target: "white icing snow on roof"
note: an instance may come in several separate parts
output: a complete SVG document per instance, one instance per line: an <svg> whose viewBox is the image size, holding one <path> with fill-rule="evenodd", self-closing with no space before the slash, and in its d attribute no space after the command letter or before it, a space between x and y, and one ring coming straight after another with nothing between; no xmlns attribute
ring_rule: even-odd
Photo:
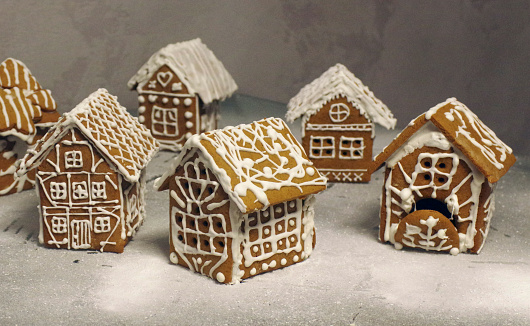
<svg viewBox="0 0 530 326"><path fill-rule="evenodd" d="M370 120L388 129L393 129L396 123L396 119L386 105L376 98L370 90L342 64L337 64L330 68L319 77L309 84L303 87L297 95L290 100L287 106L288 110L286 116L287 121L292 122L300 117L304 115L306 119L316 113L329 101L341 95L347 98L349 102L354 102L363 115Z"/></svg>
<svg viewBox="0 0 530 326"><path fill-rule="evenodd" d="M187 87L190 92L198 94L204 103L208 104L215 100L223 100L233 94L237 89L237 85L222 63L216 57L212 51L198 38L193 40L168 45L152 55L150 58L128 82L128 87L133 90L140 84L147 82L150 78L161 66L166 65L173 70Z"/></svg>

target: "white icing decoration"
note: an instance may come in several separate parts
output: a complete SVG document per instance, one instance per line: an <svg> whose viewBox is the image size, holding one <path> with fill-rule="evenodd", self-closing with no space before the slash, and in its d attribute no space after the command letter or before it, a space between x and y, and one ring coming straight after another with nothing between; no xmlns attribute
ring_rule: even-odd
<svg viewBox="0 0 530 326"><path fill-rule="evenodd" d="M145 103L145 97L143 95L139 95L138 98L139 103Z"/></svg>
<svg viewBox="0 0 530 326"><path fill-rule="evenodd" d="M144 123L145 121L145 117L142 115L141 114L138 118L138 120L140 123Z"/></svg>
<svg viewBox="0 0 530 326"><path fill-rule="evenodd" d="M146 109L146 107L144 106L139 106L138 111L139 114L141 114L145 113Z"/></svg>
<svg viewBox="0 0 530 326"><path fill-rule="evenodd" d="M184 101L184 105L187 107L189 107L192 103L192 99L190 98L186 98Z"/></svg>
<svg viewBox="0 0 530 326"><path fill-rule="evenodd" d="M170 100L166 97L163 97L162 99L162 103L167 104L169 101Z"/></svg>
<svg viewBox="0 0 530 326"><path fill-rule="evenodd" d="M287 259L286 258L282 258L280 262L282 266L287 264Z"/></svg>
<svg viewBox="0 0 530 326"><path fill-rule="evenodd" d="M178 106L180 103L180 99L175 97L175 98L172 99L172 103L176 106Z"/></svg>
<svg viewBox="0 0 530 326"><path fill-rule="evenodd" d="M331 100L341 96L346 97L348 101L353 103L368 120L379 124L388 129L394 129L396 120L386 105L376 98L370 90L342 64L337 64L330 68L319 77L309 84L303 87L297 95L290 100L287 106L288 110L286 116L287 121L292 122L303 115L303 127L309 118L315 114L327 103Z"/></svg>
<svg viewBox="0 0 530 326"><path fill-rule="evenodd" d="M169 67L179 78L186 86L190 94L198 94L204 103L208 104L218 100L223 100L233 94L237 89L236 83L220 61L215 56L212 51L207 48L200 39L196 39L188 41L168 45L152 55L149 59L128 82L127 86L131 89L145 85L159 68L165 65Z"/></svg>
<svg viewBox="0 0 530 326"><path fill-rule="evenodd" d="M37 178L39 187L47 199L42 198L40 207L41 217L39 239L42 243L44 231L52 239L46 244L71 249L89 249L94 241L102 252L108 245L116 245L116 242L110 240L114 234L119 234L122 239L133 235L145 217L144 196L145 186L144 169L151 158L157 151L156 142L147 130L118 103L116 98L102 88L91 95L63 117L37 144L35 148L30 150L20 165L18 173L25 173L30 169L37 167ZM84 148L89 155L83 158L83 165L79 166L76 153L72 148ZM61 218L71 231L66 234L54 231L63 231L55 225ZM54 170L40 170L40 163L45 160ZM101 164L109 165L111 172L98 172ZM109 187L118 190L111 196L106 191ZM81 133L85 139L77 139L75 131ZM83 176L84 181L73 181L79 175ZM96 153L103 157L96 161ZM65 160L70 160L68 164L59 164ZM70 209L75 209L74 214L70 214ZM61 194L63 187L66 195ZM70 170L68 166L77 168ZM62 180L59 184L56 180ZM52 186L55 181L56 187Z"/></svg>
<svg viewBox="0 0 530 326"><path fill-rule="evenodd" d="M156 95L149 95L148 97L148 101L151 103L153 103L157 100L158 96Z"/></svg>
<svg viewBox="0 0 530 326"><path fill-rule="evenodd" d="M218 281L222 283L225 281L225 275L223 273L219 272L218 272L216 277L217 281Z"/></svg>
<svg viewBox="0 0 530 326"><path fill-rule="evenodd" d="M193 113L189 111L188 111L184 113L184 117L187 119L191 119L193 117Z"/></svg>
<svg viewBox="0 0 530 326"><path fill-rule="evenodd" d="M187 121L186 124L186 128L190 129L193 128L194 124L190 121Z"/></svg>
<svg viewBox="0 0 530 326"><path fill-rule="evenodd" d="M173 73L171 71L168 71L164 72L158 72L157 75L157 81L165 88L173 77Z"/></svg>
<svg viewBox="0 0 530 326"><path fill-rule="evenodd" d="M305 174L306 165L311 163L307 160L303 160L296 155L301 155L299 145L292 144L295 138L288 138L282 131L285 126L281 120L267 119L275 127L259 128L256 135L266 144L268 152L258 151L264 158L273 159L277 166L263 165L259 171L255 165L266 161L262 159L250 160L246 157L236 154L235 150L244 149L232 146L231 136L240 144L241 138L251 141L242 130L248 131L257 126L241 126L228 128L199 136L193 136L186 144L182 152L174 161L163 176L155 181L155 188L160 189L167 181L171 184L170 195L175 204L171 208L171 234L172 242L182 264L193 270L215 279L218 267L225 263L230 251L233 258L232 272L230 282L237 282L246 276L255 275L258 271L270 270L278 267L279 254L286 255L296 254L295 262L302 257L310 257L314 234L314 195L302 192L301 181L294 179L297 174ZM273 157L286 149L297 165L289 169L283 168L282 172L288 177L293 176L292 180L272 180L261 190L266 198L268 190L280 190L284 185L300 189L300 198L292 199L264 206L261 210L247 210L239 203L244 203L237 191L236 186L232 187L226 170L220 169L212 158L212 154L229 160L230 164L244 166L265 175L265 167L270 167L273 177L280 166L290 163ZM219 239L227 243L230 238L232 245L216 251L206 248L202 245L188 243L190 236L202 239L208 239L210 245ZM229 203L228 215L223 215L208 211L203 211L205 207L211 208L216 199L217 188L227 194L217 208ZM325 185L325 180L315 169L315 175L309 185ZM201 145L204 141L211 142L215 149L214 153L208 151ZM208 231L195 227L206 220L210 226ZM253 138L250 146L245 146L244 150L251 150L254 154L254 146L258 140ZM214 220L223 222L222 231L213 228ZM200 191L191 191L192 187L186 188L186 184L194 184L194 189L200 188ZM199 256L204 260L202 266L196 262ZM215 263L207 257L212 255L217 256ZM174 174L178 168L184 175ZM210 263L208 273L203 267ZM229 224L232 232L226 232L228 226L224 223ZM212 186L214 191L205 191ZM190 218L194 219L194 223L190 225ZM232 157L241 159L233 162ZM217 181L212 181L213 174Z"/></svg>
<svg viewBox="0 0 530 326"><path fill-rule="evenodd" d="M173 83L171 89L174 92L179 91L183 89L182 85L183 84L179 82L177 83Z"/></svg>

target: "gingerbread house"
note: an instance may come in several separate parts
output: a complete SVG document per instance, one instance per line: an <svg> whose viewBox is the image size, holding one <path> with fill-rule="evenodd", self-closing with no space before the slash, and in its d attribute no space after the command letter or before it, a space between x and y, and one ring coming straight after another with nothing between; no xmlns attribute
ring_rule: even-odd
<svg viewBox="0 0 530 326"><path fill-rule="evenodd" d="M252 276L277 269L305 260L312 252L315 241L313 210L314 194L326 189L326 178L320 175L284 122L277 118L269 118L252 123L192 136L186 143L165 174L154 183L157 190L170 190L170 261L210 277L222 283L235 283Z"/></svg>
<svg viewBox="0 0 530 326"><path fill-rule="evenodd" d="M160 144L162 149L174 151L178 151L189 137L194 134L216 129L218 120L219 102L232 95L237 89L237 85L223 65L199 38L189 41L168 45L154 54L150 58L128 82L128 88L138 91L139 109L139 121L147 126Z"/></svg>
<svg viewBox="0 0 530 326"><path fill-rule="evenodd" d="M447 251L455 255L461 252L479 253L487 236L494 208L494 192L495 184L515 162L515 158L510 148L505 145L467 106L452 98L434 107L411 122L374 160L374 170L386 163L380 215L380 241L393 243L396 248L409 247L435 251Z"/></svg>
<svg viewBox="0 0 530 326"><path fill-rule="evenodd" d="M91 249L103 251L122 252L126 244L140 226L145 216L145 166L157 151L158 145L148 130L129 114L107 90L99 89L62 117L59 121L28 153L21 162L18 173L23 174L26 170L36 168L37 190L40 196L40 229L39 240L45 247L75 249Z"/></svg>
<svg viewBox="0 0 530 326"><path fill-rule="evenodd" d="M5 195L32 188L35 182L35 176L34 171L30 171L26 174L18 177L15 172L17 163L26 152L27 148L31 146L44 135L47 130L58 120L60 116L56 109L56 104L49 90L43 89L25 65L19 60L8 58L0 64L0 195Z"/></svg>
<svg viewBox="0 0 530 326"><path fill-rule="evenodd" d="M287 107L286 120L292 123L301 116L302 120L302 145L309 157L322 174L326 176L330 182L370 182L371 175L368 170L372 163L372 151L375 134L374 122L388 129L394 129L396 120L385 104L375 97L371 91L342 64L337 64L329 69L311 83L302 88L298 94L289 101Z"/></svg>

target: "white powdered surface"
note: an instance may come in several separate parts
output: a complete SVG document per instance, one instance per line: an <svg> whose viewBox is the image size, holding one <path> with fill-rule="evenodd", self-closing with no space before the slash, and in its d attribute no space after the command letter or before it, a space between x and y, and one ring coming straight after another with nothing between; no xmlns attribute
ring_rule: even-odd
<svg viewBox="0 0 530 326"><path fill-rule="evenodd" d="M274 272L262 274L235 285L224 285L169 262L168 226L169 193L152 191L153 180L163 172L174 153L162 152L157 155L148 168L147 215L144 224L122 254L48 249L38 244L38 198L33 190L0 198L0 253L1 265L0 288L0 325L102 324L143 325L384 325L530 325L530 235L529 203L530 157L522 157L499 183L496 190L496 208L489 236L480 255L462 254L455 256L412 250L399 250L378 241L379 205L383 180L381 171L376 172L369 184L336 184L316 196L315 213L317 244L312 256L306 261ZM237 95L222 106L222 126L237 124L269 116L283 117L285 105ZM399 131L389 132L382 129L377 134L374 153L378 153ZM291 129L299 136L299 125Z"/></svg>

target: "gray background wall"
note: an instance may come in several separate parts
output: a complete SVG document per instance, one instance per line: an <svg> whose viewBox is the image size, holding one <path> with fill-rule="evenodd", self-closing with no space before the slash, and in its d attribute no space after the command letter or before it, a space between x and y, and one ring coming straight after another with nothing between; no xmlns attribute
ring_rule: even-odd
<svg viewBox="0 0 530 326"><path fill-rule="evenodd" d="M135 94L127 89L126 82L152 53L169 43L200 37L225 65L239 85L239 93L286 103L302 87L337 62L343 63L388 105L398 119L398 129L403 128L410 120L446 98L454 96L466 104L509 145L520 155L530 153L529 137L530 69L530 2L525 0L481 1L350 1L252 1L248 0L204 1L74 1L70 0L42 1L2 1L0 9L0 61L10 56L22 60L30 69L42 85L52 90L62 112L68 111L98 87L104 87L117 96L123 105L134 110L137 106Z"/></svg>

